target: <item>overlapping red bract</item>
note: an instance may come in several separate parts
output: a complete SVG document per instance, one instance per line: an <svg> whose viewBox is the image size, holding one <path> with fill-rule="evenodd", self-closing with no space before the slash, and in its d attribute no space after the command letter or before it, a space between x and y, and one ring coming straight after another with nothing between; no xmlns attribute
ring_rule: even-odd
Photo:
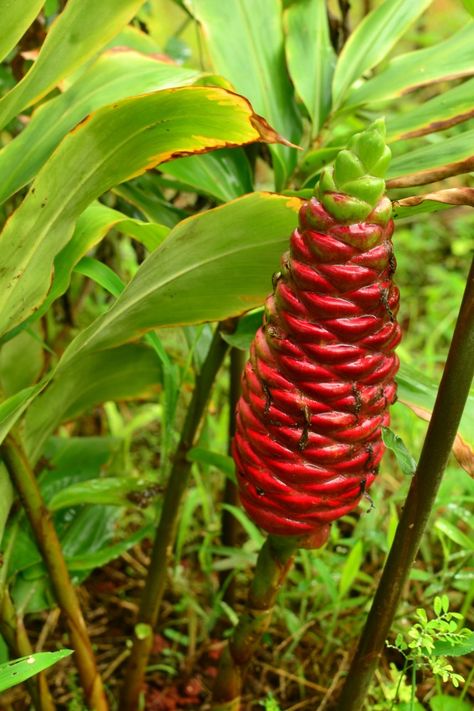
<svg viewBox="0 0 474 711"><path fill-rule="evenodd" d="M395 377L399 361L393 350L400 340L400 329L395 320L400 295L392 280L395 264L391 241L393 222L387 219L387 198L383 198L364 223L341 225L328 213L315 197L301 207L299 226L291 236L290 251L283 256L281 274L275 276L274 293L267 298L264 322L255 337L242 382L243 391L237 409L237 428L234 447L241 501L253 521L270 533L314 537L323 526L354 509L375 478L384 448L380 429L389 423L388 407L396 398Z"/></svg>

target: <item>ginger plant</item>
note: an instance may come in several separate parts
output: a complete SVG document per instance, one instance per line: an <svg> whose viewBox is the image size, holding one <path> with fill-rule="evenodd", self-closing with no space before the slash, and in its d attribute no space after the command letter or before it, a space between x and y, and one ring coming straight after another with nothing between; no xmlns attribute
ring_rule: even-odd
<svg viewBox="0 0 474 711"><path fill-rule="evenodd" d="M390 200L384 196L384 176L391 154L384 141L384 122L379 120L365 131L354 136L348 149L340 151L333 166L323 172L314 198L302 205L298 228L292 233L289 252L282 257L281 270L274 278L275 291L266 301L264 323L255 336L243 381L243 392L238 408L234 453L242 503L253 520L270 533L285 536L303 536L305 547L319 547L327 537L328 523L352 510L375 480L384 449L381 429L389 423L388 407L396 398L394 377L399 365L394 350L402 335L396 321L399 293L392 280L395 266L391 240L393 229Z"/></svg>
<svg viewBox="0 0 474 711"><path fill-rule="evenodd" d="M269 622L277 593L298 547L317 548L325 544L330 523L355 508L375 479L384 449L381 429L389 424L388 408L397 395L394 377L399 364L394 349L400 339L400 329L396 321L399 293L392 280L395 264L391 242L393 227L390 201L385 195L384 175L392 153L385 144L385 126L379 119L365 131L354 136L348 149L340 151L333 166L324 170L314 197L301 207L298 227L291 236L289 252L283 255L280 272L274 276L274 292L266 301L264 321L252 344L249 361L245 369L237 412L234 451L241 501L250 517L270 534L260 554L246 609L223 655L214 691L215 709L230 711L239 708L244 671Z"/></svg>

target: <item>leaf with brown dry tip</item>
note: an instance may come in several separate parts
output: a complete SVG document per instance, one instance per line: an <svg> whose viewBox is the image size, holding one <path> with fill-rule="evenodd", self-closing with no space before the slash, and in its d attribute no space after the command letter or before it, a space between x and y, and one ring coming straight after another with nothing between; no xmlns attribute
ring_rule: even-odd
<svg viewBox="0 0 474 711"><path fill-rule="evenodd" d="M340 105L348 90L355 81L376 65L380 63L406 31L425 10L430 5L431 0L386 0L366 15L350 36L339 55L333 81L333 99L336 106Z"/></svg>
<svg viewBox="0 0 474 711"><path fill-rule="evenodd" d="M473 99L474 93L474 79L470 79L450 90L436 96L430 100L416 105L412 110L390 116L387 120L387 139L389 143L399 140L417 137L443 130L474 117Z"/></svg>
<svg viewBox="0 0 474 711"><path fill-rule="evenodd" d="M42 104L34 113L31 119L21 133L3 147L0 153L0 201L3 201L33 179L65 135L90 114L109 104L136 95L194 83L201 73L196 70L180 67L123 47L120 51L110 49L96 59L65 92Z"/></svg>
<svg viewBox="0 0 474 711"><path fill-rule="evenodd" d="M474 207L474 188L463 187L465 188L451 188L421 195L410 196L393 202L394 219L410 216L425 212L432 212L445 209L456 206L469 206Z"/></svg>
<svg viewBox="0 0 474 711"><path fill-rule="evenodd" d="M361 85L351 90L343 107L376 102L395 98L422 86L435 82L456 79L474 74L474 56L472 50L474 39L474 22L470 21L463 28L446 40L436 45L397 56L389 64L387 68Z"/></svg>
<svg viewBox="0 0 474 711"><path fill-rule="evenodd" d="M241 145L257 141L283 141L263 118L256 115L246 98L216 87L186 87L156 92L126 99L101 109L87 119L65 138L39 173L24 201L8 222L0 237L0 334L4 334L25 320L43 301L49 289L54 258L70 239L77 219L90 202L112 187L174 157L201 153L227 146Z"/></svg>
<svg viewBox="0 0 474 711"><path fill-rule="evenodd" d="M464 174L474 170L474 156L469 156L468 158L438 167L433 169L406 175L388 180L386 184L388 188L403 188L429 184L455 176Z"/></svg>
<svg viewBox="0 0 474 711"><path fill-rule="evenodd" d="M474 450L458 432L456 435L452 450L455 457L461 467L472 476L474 476ZM429 422L431 418L431 413L423 408L401 399L400 401L410 409L421 419L427 422Z"/></svg>
<svg viewBox="0 0 474 711"><path fill-rule="evenodd" d="M427 184L453 176L468 172L474 168L474 129L472 129L436 143L426 145L407 152L395 158L389 166L387 188L407 187Z"/></svg>
<svg viewBox="0 0 474 711"><path fill-rule="evenodd" d="M401 403L413 411L417 416L426 421L430 420L437 393L437 383L429 379L420 371L410 365L402 363L397 377L398 389L398 398ZM453 446L453 453L460 465L470 474L474 476L474 396L470 395L467 400L465 408Z"/></svg>

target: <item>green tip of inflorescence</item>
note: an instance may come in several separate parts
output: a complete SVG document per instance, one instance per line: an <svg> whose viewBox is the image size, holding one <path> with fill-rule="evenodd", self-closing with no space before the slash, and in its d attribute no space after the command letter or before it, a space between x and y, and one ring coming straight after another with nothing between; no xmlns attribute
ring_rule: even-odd
<svg viewBox="0 0 474 711"><path fill-rule="evenodd" d="M378 204L385 192L385 183L384 179L391 157L391 152L385 142L385 119L378 119L364 131L353 136L347 149L340 151L336 158L333 166L327 167L322 171L315 194L329 212L341 222L357 222L366 219ZM385 221L387 206L380 217Z"/></svg>

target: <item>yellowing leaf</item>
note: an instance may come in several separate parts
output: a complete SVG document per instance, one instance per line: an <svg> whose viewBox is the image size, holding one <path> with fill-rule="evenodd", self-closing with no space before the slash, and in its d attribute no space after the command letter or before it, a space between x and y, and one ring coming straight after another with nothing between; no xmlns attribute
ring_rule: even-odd
<svg viewBox="0 0 474 711"><path fill-rule="evenodd" d="M38 175L24 201L8 222L0 237L0 334L6 333L27 318L43 301L49 289L54 258L70 239L77 219L89 203L111 187L174 157L186 154L204 152L225 146L240 145L255 141L280 141L279 137L263 119L254 114L248 100L222 89L211 87L183 87L130 98L103 108L90 117L66 137Z"/></svg>
<svg viewBox="0 0 474 711"><path fill-rule="evenodd" d="M136 95L193 83L201 74L196 70L183 68L134 51L108 51L98 58L63 94L55 97L39 107L20 134L4 146L0 152L0 173L3 177L0 183L0 203L32 180L66 134L88 115L106 105Z"/></svg>

